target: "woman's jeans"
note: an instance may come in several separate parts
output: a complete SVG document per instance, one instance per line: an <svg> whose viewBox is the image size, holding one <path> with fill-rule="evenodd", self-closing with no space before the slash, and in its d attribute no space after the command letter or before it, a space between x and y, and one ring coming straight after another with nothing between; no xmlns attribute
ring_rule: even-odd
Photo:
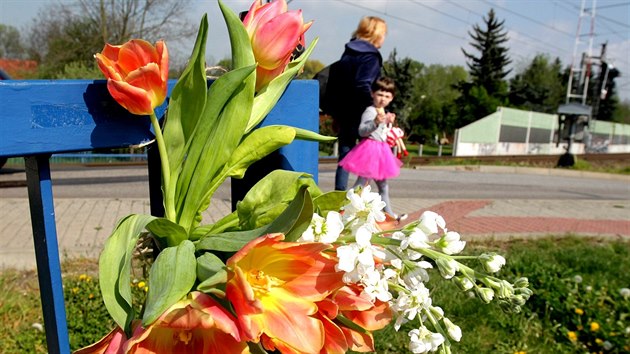
<svg viewBox="0 0 630 354"><path fill-rule="evenodd" d="M342 191L347 190L348 181L349 177L349 172L344 169L338 165L335 176L335 190ZM338 161L341 161L350 151L356 144L356 142L353 144L344 143L344 144L340 143L338 147L338 154L339 156Z"/></svg>

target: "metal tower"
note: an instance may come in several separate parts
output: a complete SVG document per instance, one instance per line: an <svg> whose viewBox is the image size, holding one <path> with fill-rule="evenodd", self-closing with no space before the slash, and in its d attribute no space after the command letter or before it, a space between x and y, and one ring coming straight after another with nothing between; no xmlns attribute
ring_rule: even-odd
<svg viewBox="0 0 630 354"><path fill-rule="evenodd" d="M576 102L585 105L588 95L589 82L591 74L593 61L593 44L595 20L595 12L597 0L593 0L590 8L586 10L586 0L582 0L581 5L576 34L572 61L567 89L566 104ZM585 19L591 20L589 28L585 31L582 25Z"/></svg>
<svg viewBox="0 0 630 354"><path fill-rule="evenodd" d="M569 78L565 104L558 107L558 144L562 141L567 141L566 153L559 158L558 167L569 167L575 165L575 158L572 150L574 141L584 141L586 147L590 144L590 135L587 128L592 115L592 107L586 104L589 91L589 83L594 59L592 54L594 33L596 0L592 0L591 8L586 10L586 0L582 0L581 5ZM583 21L590 16L590 26L586 32L583 28Z"/></svg>

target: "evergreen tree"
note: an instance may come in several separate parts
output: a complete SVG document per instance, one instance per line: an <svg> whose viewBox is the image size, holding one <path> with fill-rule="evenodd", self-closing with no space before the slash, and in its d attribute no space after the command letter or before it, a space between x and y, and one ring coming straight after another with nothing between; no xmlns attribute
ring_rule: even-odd
<svg viewBox="0 0 630 354"><path fill-rule="evenodd" d="M470 44L473 48L481 53L478 57L461 48L468 61L467 64L469 68L473 84L483 87L489 96L501 95L505 94L505 84L504 79L510 71L506 69L511 62L507 54L508 49L504 45L508 40L507 33L503 28L504 21L499 21L495 16L494 10L490 9L488 16L483 18L486 28L485 30L478 25L473 26L474 33L468 32L473 40Z"/></svg>
<svg viewBox="0 0 630 354"><path fill-rule="evenodd" d="M471 80L470 82L460 82L458 86L461 95L455 103L459 109L459 120L457 126L460 127L479 119L495 111L499 105L507 105L507 84L504 78L511 72L506 68L511 62L507 54L508 49L504 45L508 38L503 28L504 21L499 21L496 17L492 8L484 19L485 30L478 25L473 25L473 32L469 34L473 40L470 45L479 52L479 57L462 49L462 53L466 56Z"/></svg>

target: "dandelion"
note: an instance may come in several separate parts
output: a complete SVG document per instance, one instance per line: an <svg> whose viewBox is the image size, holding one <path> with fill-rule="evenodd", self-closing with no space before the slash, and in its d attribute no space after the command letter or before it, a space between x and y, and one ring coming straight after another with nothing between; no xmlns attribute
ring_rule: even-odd
<svg viewBox="0 0 630 354"><path fill-rule="evenodd" d="M81 274L79 277L79 280L83 281L87 279L89 277L85 274Z"/></svg>
<svg viewBox="0 0 630 354"><path fill-rule="evenodd" d="M584 314L584 311L580 308L576 308L575 311L576 314L580 315L580 316Z"/></svg>
<svg viewBox="0 0 630 354"><path fill-rule="evenodd" d="M596 322L591 322L590 325L590 330L593 332L595 332L599 330L600 329L600 325Z"/></svg>
<svg viewBox="0 0 630 354"><path fill-rule="evenodd" d="M79 290L79 288L77 287L72 288L71 290L73 294L77 294Z"/></svg>
<svg viewBox="0 0 630 354"><path fill-rule="evenodd" d="M137 287L141 289L145 288L146 287L146 283L143 281L141 281L137 283Z"/></svg>
<svg viewBox="0 0 630 354"><path fill-rule="evenodd" d="M630 298L630 289L628 288L624 288L620 289L620 295L625 299L626 299Z"/></svg>
<svg viewBox="0 0 630 354"><path fill-rule="evenodd" d="M576 332L572 331L570 331L567 333L567 337L568 337L570 341L575 342L577 341L577 336Z"/></svg>
<svg viewBox="0 0 630 354"><path fill-rule="evenodd" d="M146 286L143 288L144 292L148 292L149 289L148 286Z"/></svg>

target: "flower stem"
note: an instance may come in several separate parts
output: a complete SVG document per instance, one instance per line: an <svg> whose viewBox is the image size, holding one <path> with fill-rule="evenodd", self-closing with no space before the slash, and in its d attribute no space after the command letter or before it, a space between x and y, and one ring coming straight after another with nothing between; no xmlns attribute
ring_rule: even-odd
<svg viewBox="0 0 630 354"><path fill-rule="evenodd" d="M160 157L162 174L162 182L164 198L164 203L166 218L172 221L175 221L175 212L173 204L167 202L170 189L170 166L164 140L159 122L154 112L153 111L150 115L151 122L155 132L156 140Z"/></svg>

